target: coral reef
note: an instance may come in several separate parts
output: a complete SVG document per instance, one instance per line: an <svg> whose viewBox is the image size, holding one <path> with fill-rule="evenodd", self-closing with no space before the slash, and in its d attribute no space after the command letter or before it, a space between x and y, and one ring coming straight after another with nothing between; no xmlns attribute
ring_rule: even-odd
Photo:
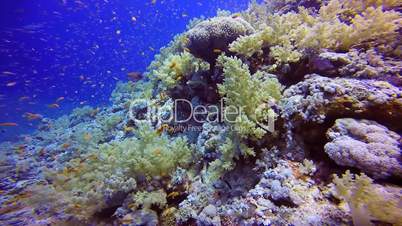
<svg viewBox="0 0 402 226"><path fill-rule="evenodd" d="M327 135L330 140L331 141L324 146L325 151L337 164L361 169L365 173L372 175L376 178L382 178L390 176L402 177L402 166L400 162L402 158L399 148L401 137L396 133L379 124L374 121L350 119L338 119L333 127L328 130Z"/></svg>
<svg viewBox="0 0 402 226"><path fill-rule="evenodd" d="M372 225L371 220L376 220L394 225L398 225L402 224L402 217L400 209L401 192L401 188L385 187L373 183L372 179L363 174L359 175L354 175L347 171L342 178L336 176L334 180L335 187L334 191L336 195L340 197L347 202L351 210L354 225ZM385 207L380 209L379 207Z"/></svg>
<svg viewBox="0 0 402 226"><path fill-rule="evenodd" d="M217 17L199 23L189 30L186 35L188 39L187 47L194 56L201 58L210 63L213 63L217 57L221 52L226 52L229 44L239 37L243 35L248 35L254 32L254 29L245 21L239 17L235 18L231 17Z"/></svg>
<svg viewBox="0 0 402 226"><path fill-rule="evenodd" d="M169 89L175 87L179 82L181 80L187 76L191 75L201 70L209 70L209 65L205 62L196 58L188 52L185 52L179 55L172 55L163 61L162 66L160 67L152 73L155 77L163 83L163 85Z"/></svg>
<svg viewBox="0 0 402 226"><path fill-rule="evenodd" d="M222 56L217 59L218 64L223 65L223 70L224 82L220 85L218 87L219 92L223 99L226 106L236 107L242 111L238 115L229 113L227 119L230 123L234 122L235 126L235 129L241 137L253 136L259 139L267 132L265 128L261 128L263 123L276 116L274 111L270 109L270 105L274 105L281 97L281 86L277 80L262 72L256 72L252 77L249 71L248 66L242 63L242 61L236 58L231 58Z"/></svg>
<svg viewBox="0 0 402 226"><path fill-rule="evenodd" d="M401 2L392 0L363 1L353 0L276 0L259 3L252 1L248 10L238 13L220 11L217 17L196 19L189 24L186 32L178 35L157 54L140 81L119 82L112 93L110 106L96 108L85 106L57 119L42 118L38 130L14 143L8 142L0 144L0 225L327 225L401 225L401 136L402 132L401 45Z"/></svg>
<svg viewBox="0 0 402 226"><path fill-rule="evenodd" d="M305 80L290 87L284 92L284 111L283 116L290 120L301 120L322 123L329 117L339 118L343 116L352 115L356 116L363 115L368 118L377 118L389 122L396 122L402 119L401 111L402 105L402 92L399 88L384 81L370 80L361 80L345 78L338 78L332 79L320 76L316 75L306 75Z"/></svg>

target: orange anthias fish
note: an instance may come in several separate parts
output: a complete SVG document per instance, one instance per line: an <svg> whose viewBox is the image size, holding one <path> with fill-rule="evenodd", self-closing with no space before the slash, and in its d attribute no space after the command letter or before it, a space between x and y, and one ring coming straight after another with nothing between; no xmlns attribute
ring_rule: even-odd
<svg viewBox="0 0 402 226"><path fill-rule="evenodd" d="M25 101L30 99L31 98L27 96L23 96L19 98L19 101Z"/></svg>
<svg viewBox="0 0 402 226"><path fill-rule="evenodd" d="M161 156L161 152L162 153L160 149L158 148L154 150L153 153L153 154L157 156Z"/></svg>
<svg viewBox="0 0 402 226"><path fill-rule="evenodd" d="M156 132L159 136L165 131L170 132L172 128L173 127L171 127L167 124L162 124L156 131Z"/></svg>
<svg viewBox="0 0 402 226"><path fill-rule="evenodd" d="M29 113L31 112L27 112L22 116L25 118L30 121L37 120L43 118L43 116L39 114Z"/></svg>
<svg viewBox="0 0 402 226"><path fill-rule="evenodd" d="M3 127L14 127L19 125L17 123L9 122L3 122L5 123L0 123L0 126Z"/></svg>
<svg viewBox="0 0 402 226"><path fill-rule="evenodd" d="M58 108L61 106L55 103L53 104L49 104L48 107L53 109Z"/></svg>
<svg viewBox="0 0 402 226"><path fill-rule="evenodd" d="M65 149L69 148L71 145L69 143L65 143L60 146L64 149Z"/></svg>
<svg viewBox="0 0 402 226"><path fill-rule="evenodd" d="M55 102L57 103L65 99L65 97L59 97Z"/></svg>
<svg viewBox="0 0 402 226"><path fill-rule="evenodd" d="M15 147L15 149L16 153L20 154L20 155L24 153L26 149L26 146L24 145L19 145Z"/></svg>

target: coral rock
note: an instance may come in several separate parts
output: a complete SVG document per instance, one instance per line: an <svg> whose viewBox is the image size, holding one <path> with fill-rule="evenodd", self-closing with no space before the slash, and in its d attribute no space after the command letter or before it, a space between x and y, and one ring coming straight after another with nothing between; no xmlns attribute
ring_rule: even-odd
<svg viewBox="0 0 402 226"><path fill-rule="evenodd" d="M402 159L400 147L401 143L401 137L396 133L390 130L374 121L366 120L359 120L348 118L344 119L338 119L333 127L328 130L327 137L332 141L325 145L325 151L337 164L345 166L355 167L377 178L385 178L389 176L393 176L402 177L402 166L400 162Z"/></svg>
<svg viewBox="0 0 402 226"><path fill-rule="evenodd" d="M284 118L294 123L298 121L322 123L329 118L342 118L354 116L376 119L382 123L383 121L398 127L402 118L402 91L398 88L385 81L365 80L361 80L345 78L339 78L333 79L315 75L307 75L305 80L289 88L284 92L283 113Z"/></svg>
<svg viewBox="0 0 402 226"><path fill-rule="evenodd" d="M227 17L217 17L197 24L195 27L188 31L187 36L189 41L187 46L190 50L193 55L203 59L210 63L214 63L215 60L220 53L228 50L228 45L234 41L239 37L243 35L248 35L254 32L254 30L250 24L244 20L238 17L237 18Z"/></svg>

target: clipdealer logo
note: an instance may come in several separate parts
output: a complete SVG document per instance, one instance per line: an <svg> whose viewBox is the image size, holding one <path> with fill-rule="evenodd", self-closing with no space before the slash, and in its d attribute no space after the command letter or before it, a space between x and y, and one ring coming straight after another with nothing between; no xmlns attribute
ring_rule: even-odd
<svg viewBox="0 0 402 226"><path fill-rule="evenodd" d="M162 106L158 105L154 100L138 99L130 102L129 115L129 119L130 119L137 123L147 123L153 125L172 124L183 124L191 122L201 123L199 124L208 123L221 123L225 122L233 125L236 121L244 119L242 117L237 117L245 114L243 106L225 105L223 100L220 100L219 105L198 105L194 106L189 100L183 99L177 99L173 101L169 101ZM255 124L266 131L273 133L275 130L275 114L265 114L269 116L264 118L254 117L253 116ZM261 111L268 110L269 108L266 103L256 107L256 111ZM186 115L182 114L179 109L182 109L187 108ZM254 115L258 115L258 112L255 112Z"/></svg>

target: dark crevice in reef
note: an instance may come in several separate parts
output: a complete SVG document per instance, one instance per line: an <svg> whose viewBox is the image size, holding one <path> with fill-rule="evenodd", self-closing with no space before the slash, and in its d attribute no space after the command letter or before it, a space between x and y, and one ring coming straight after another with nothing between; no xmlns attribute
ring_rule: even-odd
<svg viewBox="0 0 402 226"><path fill-rule="evenodd" d="M296 63L290 63L289 65L281 66L283 67L279 70L282 70L283 74L282 72L278 77L279 80L281 84L287 87L296 84L304 79L305 75L310 74L310 71L308 67L309 63L308 64L308 59L301 59L300 62Z"/></svg>
<svg viewBox="0 0 402 226"><path fill-rule="evenodd" d="M380 124L395 132L400 133L402 133L402 125L401 121L402 119L398 116L392 116L395 114L389 113L390 111L380 106L373 106L375 107L368 108L364 113L344 112L340 115L339 112L330 112L327 114L327 118L325 124L329 124L331 125L327 128L333 127L331 126L334 125L336 119L345 118L363 119L375 121ZM348 107L347 105L344 107Z"/></svg>
<svg viewBox="0 0 402 226"><path fill-rule="evenodd" d="M302 137L302 141L304 145L304 149L306 153L306 157L314 162L319 165L318 170L314 175L313 179L317 182L321 182L328 183L332 181L332 174L338 171L340 171L340 167L332 160L329 157L324 150L324 146L328 141L326 135L326 131L333 125L334 121L328 121L322 124L308 123L302 125L294 131L298 137Z"/></svg>
<svg viewBox="0 0 402 226"><path fill-rule="evenodd" d="M170 196L167 197L167 202L169 206L177 206L183 201L187 198L188 194L184 192L178 192L178 195L174 195ZM168 192L168 194L172 192L176 192L172 190L173 191Z"/></svg>
<svg viewBox="0 0 402 226"><path fill-rule="evenodd" d="M116 219L115 218L113 215L116 211L118 208L122 206L125 199L127 198L128 194L129 193L123 192L119 192L116 194L114 194L112 198L110 198L107 204L107 207L101 210L94 214L93 218L99 221L104 222L112 222Z"/></svg>
<svg viewBox="0 0 402 226"><path fill-rule="evenodd" d="M113 206L105 208L94 214L94 219L96 219L105 223L110 222L112 222L116 219L112 216L121 205L116 205L118 206Z"/></svg>
<svg viewBox="0 0 402 226"><path fill-rule="evenodd" d="M282 198L277 200L271 199L270 200L276 205L274 206L278 206L280 207L285 206L290 208L294 208L299 207L289 199L283 198Z"/></svg>
<svg viewBox="0 0 402 226"><path fill-rule="evenodd" d="M393 176L388 177L390 178L384 179L377 179L376 182L379 183L390 184L400 186L402 186L402 180L400 178Z"/></svg>
<svg viewBox="0 0 402 226"><path fill-rule="evenodd" d="M213 71L208 73L204 72L195 74L191 78L183 80L180 85L169 91L169 96L173 99L185 99L191 101L194 97L198 97L202 102L212 104L219 102L220 98L218 92L217 85L217 81L214 79L220 79L221 73L214 76L215 74L220 72Z"/></svg>
<svg viewBox="0 0 402 226"><path fill-rule="evenodd" d="M224 203L231 199L235 197L239 197L245 194L257 184L260 179L257 172L252 167L256 164L249 162L254 160L240 158L236 163L236 167L232 170L228 172L219 180L215 182L214 187L216 190L220 200Z"/></svg>
<svg viewBox="0 0 402 226"><path fill-rule="evenodd" d="M177 226L196 226L200 224L197 224L197 223L196 219L191 218L185 222L183 222L177 223ZM205 226L210 226L208 225L207 225Z"/></svg>

